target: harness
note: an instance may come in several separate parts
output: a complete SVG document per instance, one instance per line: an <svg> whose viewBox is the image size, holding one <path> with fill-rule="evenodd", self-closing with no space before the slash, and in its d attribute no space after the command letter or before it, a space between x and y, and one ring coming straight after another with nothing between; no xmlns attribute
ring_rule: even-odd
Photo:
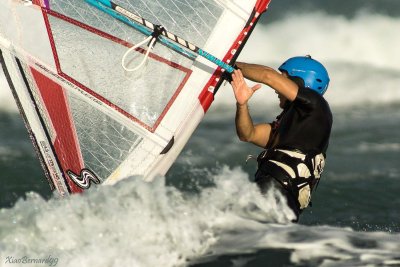
<svg viewBox="0 0 400 267"><path fill-rule="evenodd" d="M255 176L262 175L270 175L281 184L283 188L293 195L299 202L301 208L307 207L311 199L311 193L317 188L323 168L325 164L325 156L321 153L317 153L313 152L305 154L297 150L275 149L269 149L264 151L257 157L258 165L258 170Z"/></svg>

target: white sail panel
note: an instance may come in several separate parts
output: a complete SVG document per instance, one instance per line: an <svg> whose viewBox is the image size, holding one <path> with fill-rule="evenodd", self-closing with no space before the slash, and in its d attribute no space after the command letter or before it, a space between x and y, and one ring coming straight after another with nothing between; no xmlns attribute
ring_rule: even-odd
<svg viewBox="0 0 400 267"><path fill-rule="evenodd" d="M123 113L128 113L135 119L151 128L156 124L172 97L182 89L187 78L191 71L184 67L156 55L151 54L146 66L140 72L126 73L120 65L121 59L127 49L122 40L112 39L108 36L104 37L94 29L89 31L80 24L74 24L50 14L49 23L60 70L59 71L75 83L82 85L99 98L118 108ZM137 58L144 55L139 52Z"/></svg>
<svg viewBox="0 0 400 267"><path fill-rule="evenodd" d="M116 121L100 110L84 101L71 92L69 94L69 101L72 111L73 119L75 123L82 155L85 163L85 167L95 171L99 178L109 177L115 170L127 157L133 151L139 148L143 138L128 129L123 125Z"/></svg>
<svg viewBox="0 0 400 267"><path fill-rule="evenodd" d="M159 0L155 1L143 0L134 1L116 0L115 3L157 25L162 25L169 31L201 47L205 44L223 12L224 8L218 1L210 0L183 1L179 0ZM142 40L143 36L135 30L113 18L104 15L83 1L75 0L50 0L49 5L51 10L103 31L109 34L131 43L137 43L138 40Z"/></svg>

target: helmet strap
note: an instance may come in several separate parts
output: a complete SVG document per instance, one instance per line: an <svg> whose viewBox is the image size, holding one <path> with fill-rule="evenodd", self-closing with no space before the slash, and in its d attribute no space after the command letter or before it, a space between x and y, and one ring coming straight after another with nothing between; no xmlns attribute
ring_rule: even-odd
<svg viewBox="0 0 400 267"><path fill-rule="evenodd" d="M304 81L302 78L295 76L288 76L288 78L298 85L299 88L303 88L305 86Z"/></svg>

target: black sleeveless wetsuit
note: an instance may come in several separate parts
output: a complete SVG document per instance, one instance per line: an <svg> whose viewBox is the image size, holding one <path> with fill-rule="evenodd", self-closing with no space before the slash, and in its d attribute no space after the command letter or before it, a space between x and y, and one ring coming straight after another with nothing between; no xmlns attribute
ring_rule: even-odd
<svg viewBox="0 0 400 267"><path fill-rule="evenodd" d="M275 158L277 153L268 153L277 149L282 149L301 152L302 154L313 156L321 153L325 154L327 150L332 126L332 114L329 106L326 100L316 92L306 88L300 88L295 100L287 103L283 111L271 125L272 128L269 141L266 147L267 150L266 155L269 160L285 161L285 157ZM299 203L295 195L290 192L291 190L284 189L277 176L277 171L282 173L282 169L277 166L263 166L264 162L259 160L259 168L256 174L255 180L263 193L270 187L270 183L276 184L287 198L289 205L298 217L301 212Z"/></svg>

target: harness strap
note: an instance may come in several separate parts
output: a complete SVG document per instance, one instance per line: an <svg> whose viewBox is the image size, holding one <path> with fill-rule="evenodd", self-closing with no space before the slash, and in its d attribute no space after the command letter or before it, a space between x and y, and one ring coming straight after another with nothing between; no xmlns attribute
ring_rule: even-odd
<svg viewBox="0 0 400 267"><path fill-rule="evenodd" d="M276 178L286 189L296 187L297 191L306 186L309 185L312 190L317 185L320 180L315 177L314 172L314 167L312 162L312 158L316 157L314 153L306 154L302 154L305 156L303 158L291 156L284 152L280 150L275 149L271 150L265 151L259 155L257 159L259 168L264 174L268 174ZM298 167L301 164L305 164L309 171L309 177L303 177L300 175ZM286 169L274 162L282 163L288 166L294 173L291 171L288 172Z"/></svg>

